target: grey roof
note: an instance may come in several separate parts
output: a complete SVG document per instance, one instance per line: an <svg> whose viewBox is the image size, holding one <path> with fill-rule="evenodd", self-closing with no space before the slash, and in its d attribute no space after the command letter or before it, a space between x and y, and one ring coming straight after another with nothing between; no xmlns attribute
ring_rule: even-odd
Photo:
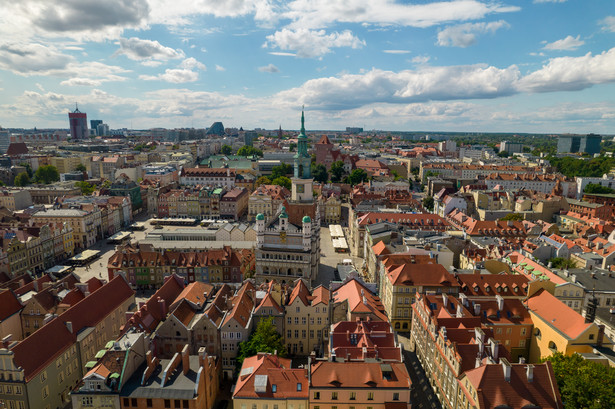
<svg viewBox="0 0 615 409"><path fill-rule="evenodd" d="M35 217L39 216L42 217L80 217L87 214L87 212L82 210L76 209L50 209L44 211L35 213L33 216Z"/></svg>
<svg viewBox="0 0 615 409"><path fill-rule="evenodd" d="M603 270L597 269L592 270L580 269L571 269L569 272L569 277L561 277L570 281L573 274L576 275L576 282L580 284L589 291L595 288L596 291L601 292L615 292L615 276L612 272L610 277L609 273Z"/></svg>
<svg viewBox="0 0 615 409"><path fill-rule="evenodd" d="M140 367L131 377L121 390L120 397L141 398L149 398L184 399L189 400L195 397L194 391L197 378L197 372L199 365L199 360L198 356L189 356L191 370L184 376L181 363L170 377L164 387L161 386L163 379L164 370L171 361L166 359L161 360L160 364L148 380L146 385L140 386L141 379L146 368L145 364Z"/></svg>

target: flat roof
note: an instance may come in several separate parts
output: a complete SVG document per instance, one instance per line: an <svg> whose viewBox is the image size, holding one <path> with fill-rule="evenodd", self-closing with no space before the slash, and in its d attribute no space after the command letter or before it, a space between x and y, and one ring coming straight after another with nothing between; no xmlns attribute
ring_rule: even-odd
<svg viewBox="0 0 615 409"><path fill-rule="evenodd" d="M84 251L79 254L78 254L71 258L71 260L79 261L88 259L97 255L100 254L100 251L94 250L84 250Z"/></svg>

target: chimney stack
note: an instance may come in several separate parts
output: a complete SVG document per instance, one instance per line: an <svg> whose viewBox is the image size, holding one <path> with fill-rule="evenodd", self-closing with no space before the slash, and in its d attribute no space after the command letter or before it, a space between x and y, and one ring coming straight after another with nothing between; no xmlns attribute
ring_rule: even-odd
<svg viewBox="0 0 615 409"><path fill-rule="evenodd" d="M446 293L443 293L442 296L443 302L443 306L446 308L448 305L448 298Z"/></svg>
<svg viewBox="0 0 615 409"><path fill-rule="evenodd" d="M480 304L476 303L474 305L474 315L479 317L481 308Z"/></svg>
<svg viewBox="0 0 615 409"><path fill-rule="evenodd" d="M496 299L498 308L499 311L503 311L504 307L504 299L502 296L498 295L496 295Z"/></svg>
<svg viewBox="0 0 615 409"><path fill-rule="evenodd" d="M489 338L489 345L490 343L492 357L497 364L498 356L498 341L492 338Z"/></svg>
<svg viewBox="0 0 615 409"><path fill-rule="evenodd" d="M66 323L65 321L65 324L68 330L72 335L73 331L73 325L71 321L67 321Z"/></svg>
<svg viewBox="0 0 615 409"><path fill-rule="evenodd" d="M511 376L511 369L512 367L509 361L505 358L501 358L500 360L502 367L503 371L504 379L506 382L510 382Z"/></svg>
<svg viewBox="0 0 615 409"><path fill-rule="evenodd" d="M12 337L12 334L10 334L2 338L2 344L3 348L8 349L10 345Z"/></svg>
<svg viewBox="0 0 615 409"><path fill-rule="evenodd" d="M187 375L190 370L190 366L189 349L188 345L186 344L181 351L182 359L183 375Z"/></svg>
<svg viewBox="0 0 615 409"><path fill-rule="evenodd" d="M533 380L533 373L534 365L530 364L527 366L527 370L526 373L528 382L530 382L530 384Z"/></svg>
<svg viewBox="0 0 615 409"><path fill-rule="evenodd" d="M162 317L165 318L167 314L167 309L166 305L165 300L159 297L158 298L158 303Z"/></svg>

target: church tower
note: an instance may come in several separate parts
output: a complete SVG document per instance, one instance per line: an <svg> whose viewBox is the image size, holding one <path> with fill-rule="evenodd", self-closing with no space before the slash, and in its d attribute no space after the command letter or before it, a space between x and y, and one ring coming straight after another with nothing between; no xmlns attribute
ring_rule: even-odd
<svg viewBox="0 0 615 409"><path fill-rule="evenodd" d="M308 152L308 140L305 133L304 118L304 113L302 109L301 124L301 130L298 137L297 152L294 158L294 176L292 179L292 191L291 200L297 202L313 202L313 180L311 176L311 157Z"/></svg>

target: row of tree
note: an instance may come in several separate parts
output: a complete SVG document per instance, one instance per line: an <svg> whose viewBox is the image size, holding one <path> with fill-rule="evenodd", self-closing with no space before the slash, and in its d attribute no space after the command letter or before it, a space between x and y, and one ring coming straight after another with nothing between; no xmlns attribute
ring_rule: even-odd
<svg viewBox="0 0 615 409"><path fill-rule="evenodd" d="M45 165L41 166L34 172L29 164L25 164L21 165L26 167L26 171L20 173L15 177L14 182L14 186L26 186L33 183L49 184L60 180L59 172L54 166L50 165Z"/></svg>

